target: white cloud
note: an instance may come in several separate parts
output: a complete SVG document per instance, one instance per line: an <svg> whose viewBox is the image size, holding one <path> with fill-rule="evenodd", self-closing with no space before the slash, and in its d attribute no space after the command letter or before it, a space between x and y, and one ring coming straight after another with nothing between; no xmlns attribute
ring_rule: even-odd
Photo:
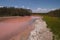
<svg viewBox="0 0 60 40"><path fill-rule="evenodd" d="M28 6L27 9L30 9Z"/></svg>
<svg viewBox="0 0 60 40"><path fill-rule="evenodd" d="M25 7L23 4L22 8L29 9L31 9L29 7Z"/></svg>
<svg viewBox="0 0 60 40"><path fill-rule="evenodd" d="M22 7L23 8L25 8L24 4Z"/></svg>
<svg viewBox="0 0 60 40"><path fill-rule="evenodd" d="M56 9L50 9L42 8L38 8L32 11L35 13L46 13L50 11L54 10Z"/></svg>
<svg viewBox="0 0 60 40"><path fill-rule="evenodd" d="M0 7L4 7L5 6L0 6Z"/></svg>
<svg viewBox="0 0 60 40"><path fill-rule="evenodd" d="M17 4L15 7L16 8L18 8Z"/></svg>

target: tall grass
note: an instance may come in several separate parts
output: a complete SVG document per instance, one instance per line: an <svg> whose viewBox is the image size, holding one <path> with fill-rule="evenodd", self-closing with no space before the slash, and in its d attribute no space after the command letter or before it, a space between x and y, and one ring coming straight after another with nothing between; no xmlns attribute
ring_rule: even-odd
<svg viewBox="0 0 60 40"><path fill-rule="evenodd" d="M48 28L50 28L54 35L54 39L52 40L60 40L60 18L56 17L46 16L44 16L43 20L45 20L48 26Z"/></svg>

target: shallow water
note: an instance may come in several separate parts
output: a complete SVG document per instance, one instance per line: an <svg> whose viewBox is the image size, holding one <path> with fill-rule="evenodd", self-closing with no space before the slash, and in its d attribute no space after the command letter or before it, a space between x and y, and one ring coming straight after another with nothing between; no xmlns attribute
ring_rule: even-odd
<svg viewBox="0 0 60 40"><path fill-rule="evenodd" d="M22 19L21 18L19 19L19 18L16 18L16 19L14 18L14 19L9 18L11 19L5 20L5 21L0 22L0 40L7 40L13 36L17 35L18 33L22 33L24 30L27 30L28 27L28 25L31 25L34 22L35 19L31 18L31 17L25 17L25 18L24 17ZM21 20L20 20L21 19Z"/></svg>

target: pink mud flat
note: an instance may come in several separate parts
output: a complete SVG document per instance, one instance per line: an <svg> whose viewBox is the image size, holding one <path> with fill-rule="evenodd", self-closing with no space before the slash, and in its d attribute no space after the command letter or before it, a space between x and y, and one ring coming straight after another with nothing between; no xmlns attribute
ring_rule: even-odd
<svg viewBox="0 0 60 40"><path fill-rule="evenodd" d="M23 40L21 38L25 37L25 40L26 40L30 32L30 31L34 29L35 28L31 25L27 25L27 23L32 20L32 17L30 16L25 16L23 17L10 17L12 18L8 17L8 18L4 20L2 19L4 21L0 21L0 40ZM27 26L23 26L26 24Z"/></svg>

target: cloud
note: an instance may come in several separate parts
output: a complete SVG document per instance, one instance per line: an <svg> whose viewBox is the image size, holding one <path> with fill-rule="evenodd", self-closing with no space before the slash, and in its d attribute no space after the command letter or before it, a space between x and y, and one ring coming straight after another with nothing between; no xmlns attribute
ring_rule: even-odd
<svg viewBox="0 0 60 40"><path fill-rule="evenodd" d="M29 9L31 9L29 7L25 7L23 4L22 8Z"/></svg>
<svg viewBox="0 0 60 40"><path fill-rule="evenodd" d="M0 7L4 7L5 6L0 6Z"/></svg>
<svg viewBox="0 0 60 40"><path fill-rule="evenodd" d="M23 8L25 8L24 4L22 7Z"/></svg>
<svg viewBox="0 0 60 40"><path fill-rule="evenodd" d="M16 6L13 7L18 8L17 4Z"/></svg>
<svg viewBox="0 0 60 40"><path fill-rule="evenodd" d="M30 9L28 6L27 9Z"/></svg>
<svg viewBox="0 0 60 40"><path fill-rule="evenodd" d="M53 10L57 10L55 9L50 9L42 8L38 8L32 11L35 13L46 13Z"/></svg>

